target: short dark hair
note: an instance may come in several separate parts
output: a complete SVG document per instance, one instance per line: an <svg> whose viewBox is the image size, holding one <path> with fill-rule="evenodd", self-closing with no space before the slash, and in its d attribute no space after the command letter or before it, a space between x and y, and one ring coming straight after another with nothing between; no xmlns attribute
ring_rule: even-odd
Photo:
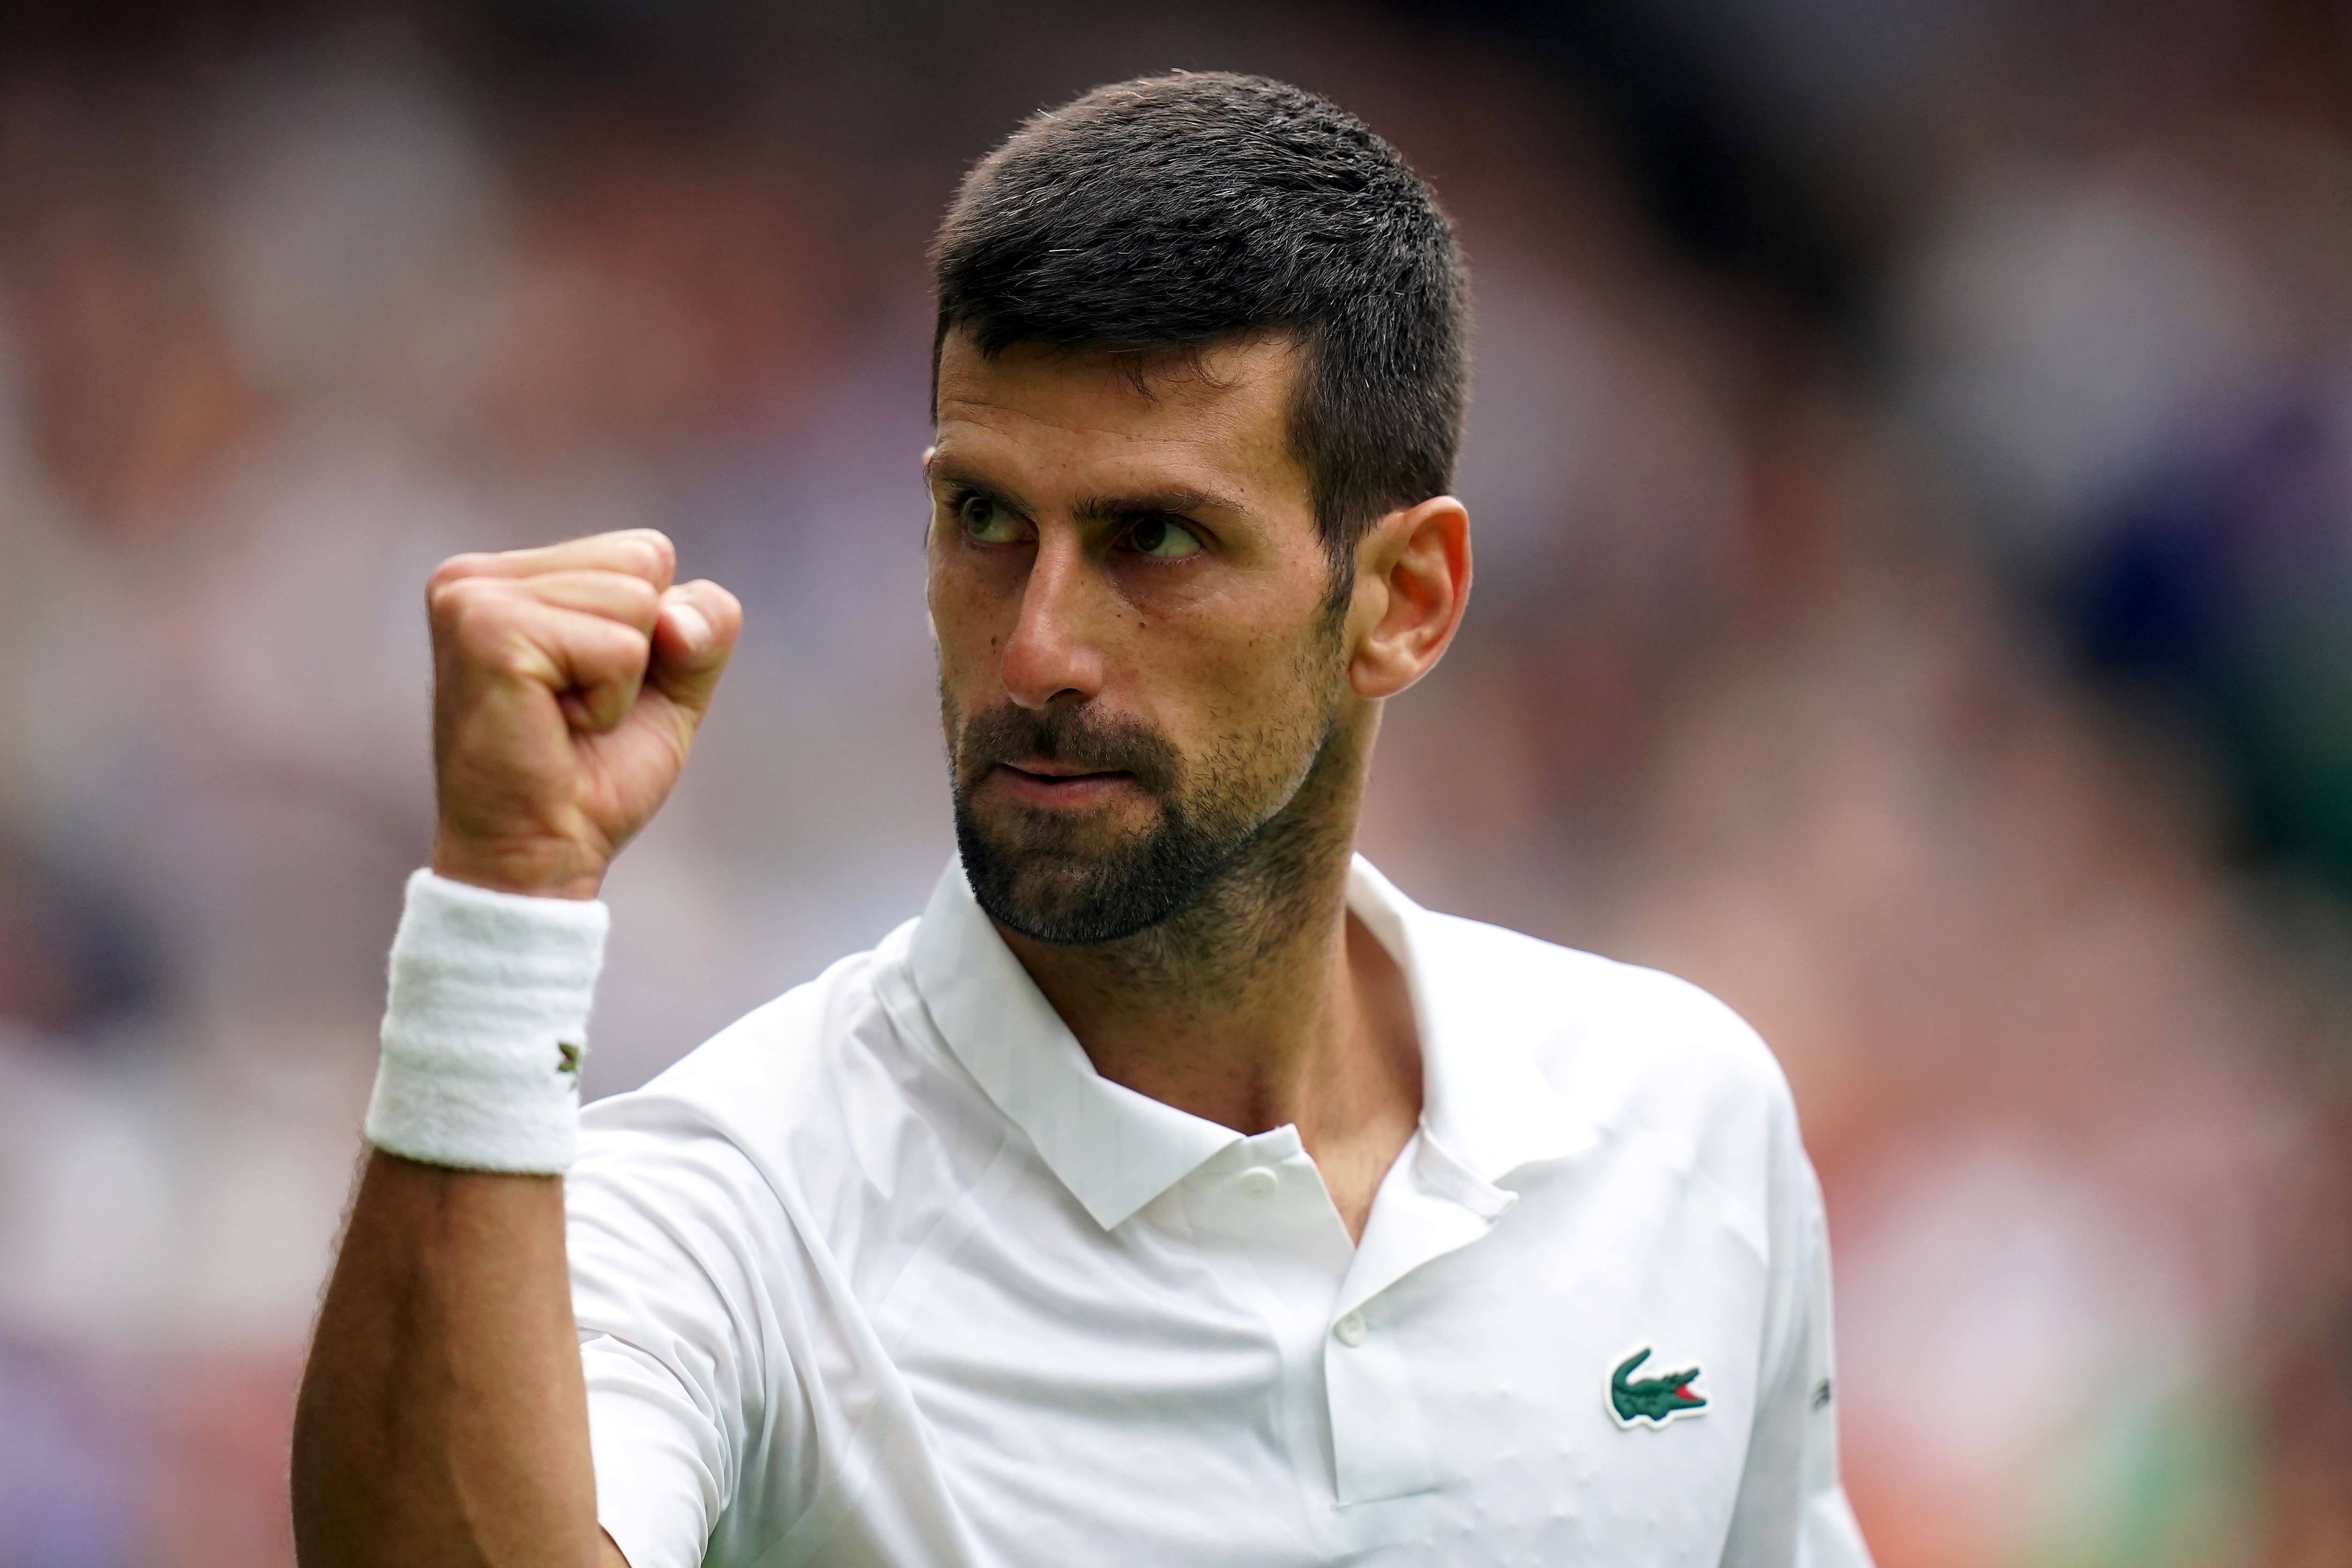
<svg viewBox="0 0 2352 1568"><path fill-rule="evenodd" d="M1290 418L1290 445L1308 475L1319 531L1338 560L1376 519L1450 489L1466 402L1467 277L1453 228L1428 187L1396 151L1353 116L1317 95L1261 76L1181 72L1098 87L1064 107L1034 115L963 178L931 250L939 309L934 359L950 331L963 329L985 356L1023 342L1135 354L1139 363L1249 331L1286 331L1300 343L1303 363Z"/></svg>

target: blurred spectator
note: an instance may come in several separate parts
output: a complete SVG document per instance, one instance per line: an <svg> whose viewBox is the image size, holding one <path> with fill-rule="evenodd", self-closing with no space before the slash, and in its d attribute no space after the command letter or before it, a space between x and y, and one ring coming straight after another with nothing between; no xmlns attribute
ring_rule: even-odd
<svg viewBox="0 0 2352 1568"><path fill-rule="evenodd" d="M678 798L622 863L589 1089L617 1090L914 910L950 847L919 581L929 331L924 232L961 167L1021 115L1098 80L1176 65L1256 68L1336 95L1433 174L1470 247L1482 312L1464 492L1477 521L1479 595L1454 657L1389 716L1365 847L1425 901L1690 974L1751 1016L1789 1068L1827 1185L1840 1275L1847 1461L1857 1507L1886 1567L2352 1562L2352 1090L2345 1076L2352 859L2352 39L2339 13L2289 2L1827 4L1248 7L1191 0L1119 22L1060 0L995 9L414 4L352 9L136 6L0 23L0 1565L282 1563L284 1421L352 1158L399 881L430 832L422 580L445 553L648 523L748 603L746 641Z"/></svg>

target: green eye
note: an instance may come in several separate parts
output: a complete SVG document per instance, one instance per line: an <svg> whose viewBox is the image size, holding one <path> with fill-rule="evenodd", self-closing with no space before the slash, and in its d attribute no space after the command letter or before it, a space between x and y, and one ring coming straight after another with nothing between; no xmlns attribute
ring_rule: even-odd
<svg viewBox="0 0 2352 1568"><path fill-rule="evenodd" d="M1195 536L1178 522L1165 518L1150 518L1137 523L1129 534L1129 545L1140 553L1159 559L1180 559L1199 552L1202 547Z"/></svg>
<svg viewBox="0 0 2352 1568"><path fill-rule="evenodd" d="M968 536L981 542L1003 543L1017 541L1020 531L1020 519L991 497L974 494L964 497L958 504L957 510Z"/></svg>

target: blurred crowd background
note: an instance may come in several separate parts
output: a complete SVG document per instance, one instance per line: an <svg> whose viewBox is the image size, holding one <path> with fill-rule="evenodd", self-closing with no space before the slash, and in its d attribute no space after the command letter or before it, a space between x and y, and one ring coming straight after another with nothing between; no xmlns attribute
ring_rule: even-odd
<svg viewBox="0 0 2352 1568"><path fill-rule="evenodd" d="M912 914L950 847L919 588L929 227L960 171L1025 114L1101 80L1173 67L1265 70L1359 110L1432 176L1472 256L1481 322L1463 491L1476 522L1478 595L1453 657L1391 712L1364 847L1422 901L1691 975L1747 1013L1786 1062L1830 1197L1850 1491L1885 1568L2352 1564L2352 12L2305 0L1421 0L1337 5L555 0L339 5L105 0L0 15L0 1568L271 1568L289 1563L283 1496L290 1391L355 1154L398 891L430 828L423 577L445 553L650 523L748 603L747 638L684 788L610 882L616 932L588 1077L594 1093L636 1084L723 1022Z"/></svg>

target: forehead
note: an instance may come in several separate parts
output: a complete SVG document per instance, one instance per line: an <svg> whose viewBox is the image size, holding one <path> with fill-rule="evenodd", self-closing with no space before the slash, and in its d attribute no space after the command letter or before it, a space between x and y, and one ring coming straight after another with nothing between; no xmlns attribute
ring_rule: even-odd
<svg viewBox="0 0 2352 1568"><path fill-rule="evenodd" d="M1256 505L1275 508L1307 502L1307 479L1290 448L1288 416L1299 355L1288 336L1259 337L1211 344L1195 355L1152 363L1139 376L1131 362L1108 353L1016 343L992 358L983 356L964 333L952 331L941 343L937 415L938 461L1018 471L1024 483L1050 486L1057 477L1097 488L1106 482L1187 483L1217 492L1240 492Z"/></svg>

